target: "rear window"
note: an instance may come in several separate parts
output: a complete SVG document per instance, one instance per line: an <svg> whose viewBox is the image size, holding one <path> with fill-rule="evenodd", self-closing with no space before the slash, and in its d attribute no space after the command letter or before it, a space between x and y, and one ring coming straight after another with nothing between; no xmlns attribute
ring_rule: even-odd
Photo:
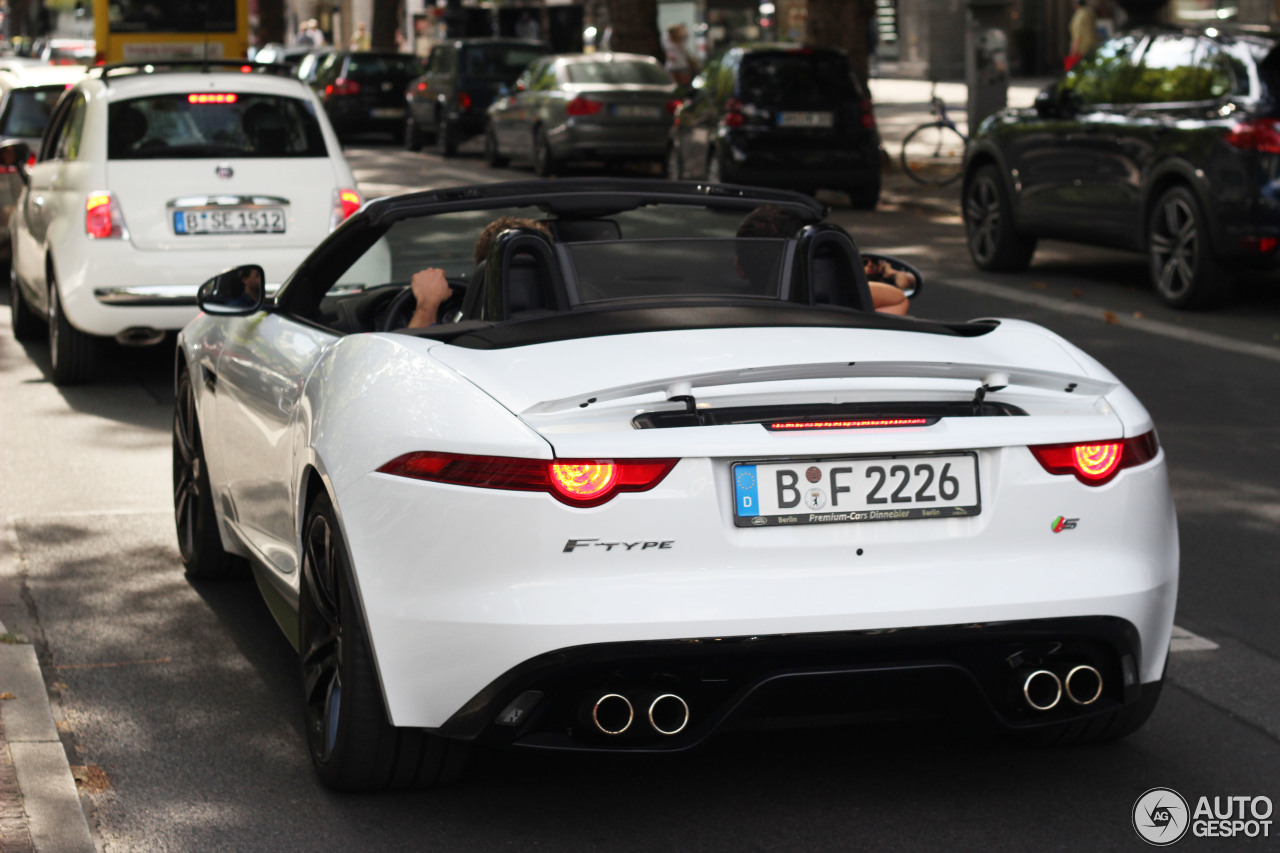
<svg viewBox="0 0 1280 853"><path fill-rule="evenodd" d="M760 106L789 108L830 106L860 97L860 91L845 57L839 54L799 52L748 54L742 59L740 79L740 97L746 102Z"/></svg>
<svg viewBox="0 0 1280 853"><path fill-rule="evenodd" d="M201 0L158 2L154 0L112 0L109 5L109 17L110 31L114 33L144 32L149 33L171 33L236 32L236 0Z"/></svg>
<svg viewBox="0 0 1280 853"><path fill-rule="evenodd" d="M506 80L514 80L526 66L547 52L533 47L516 47L500 45L484 45L467 47L463 55L462 73L468 76L485 77Z"/></svg>
<svg viewBox="0 0 1280 853"><path fill-rule="evenodd" d="M574 62L566 64L568 81L573 84L630 84L669 85L673 83L671 76L660 66L655 63L639 61L609 61L605 62Z"/></svg>
<svg viewBox="0 0 1280 853"><path fill-rule="evenodd" d="M416 59L411 56L391 56L351 55L346 70L346 76L350 79L362 80L392 78L405 79L418 76L421 72Z"/></svg>
<svg viewBox="0 0 1280 853"><path fill-rule="evenodd" d="M170 94L111 103L108 110L108 158L114 160L232 157L326 157L327 151L319 125L308 104L300 99L254 94L200 92L191 94Z"/></svg>
<svg viewBox="0 0 1280 853"><path fill-rule="evenodd" d="M53 108L66 89L64 85L27 89L16 89L11 92L0 117L0 136L11 137L40 137L43 133Z"/></svg>

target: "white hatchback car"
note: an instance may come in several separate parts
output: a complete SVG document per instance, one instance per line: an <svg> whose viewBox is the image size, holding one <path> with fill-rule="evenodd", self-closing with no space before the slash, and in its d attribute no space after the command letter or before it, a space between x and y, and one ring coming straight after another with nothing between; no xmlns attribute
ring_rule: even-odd
<svg viewBox="0 0 1280 853"><path fill-rule="evenodd" d="M210 274L247 258L264 266L269 290L296 266L322 238L361 205L353 177L321 105L306 85L259 65L220 64L199 69L116 65L94 73L69 90L55 109L10 224L14 249L12 303L14 334L21 340L39 336L47 325L54 383L69 384L92 378L98 339L109 336L129 345L159 343L167 331L180 329L197 314L196 289Z"/></svg>

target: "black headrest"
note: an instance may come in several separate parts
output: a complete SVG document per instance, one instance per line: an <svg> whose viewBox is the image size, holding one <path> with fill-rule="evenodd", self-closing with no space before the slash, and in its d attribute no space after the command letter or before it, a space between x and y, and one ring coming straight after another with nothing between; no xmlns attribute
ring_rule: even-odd
<svg viewBox="0 0 1280 853"><path fill-rule="evenodd" d="M481 259L468 282L463 298L461 313L463 319L480 319L482 306L484 305L484 297L486 277L486 261Z"/></svg>
<svg viewBox="0 0 1280 853"><path fill-rule="evenodd" d="M798 237L789 298L793 301L811 305L830 305L874 312L874 306L859 253L851 237L840 227L826 223L804 226Z"/></svg>
<svg viewBox="0 0 1280 853"><path fill-rule="evenodd" d="M528 228L511 228L500 233L493 242L486 260L483 306L480 319L503 320L531 312L567 310L568 300L560 266L549 238L540 230Z"/></svg>

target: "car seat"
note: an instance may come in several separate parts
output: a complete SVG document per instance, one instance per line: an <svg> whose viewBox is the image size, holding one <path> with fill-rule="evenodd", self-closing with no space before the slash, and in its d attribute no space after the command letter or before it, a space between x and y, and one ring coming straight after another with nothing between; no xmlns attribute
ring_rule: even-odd
<svg viewBox="0 0 1280 853"><path fill-rule="evenodd" d="M792 270L790 300L814 306L836 306L871 312L875 310L860 255L851 237L840 227L825 223L805 226L798 235L796 252Z"/></svg>
<svg viewBox="0 0 1280 853"><path fill-rule="evenodd" d="M258 102L245 111L241 119L241 124L252 150L251 155L267 157L281 156L288 153L290 133L289 126L279 111L269 104L262 102Z"/></svg>

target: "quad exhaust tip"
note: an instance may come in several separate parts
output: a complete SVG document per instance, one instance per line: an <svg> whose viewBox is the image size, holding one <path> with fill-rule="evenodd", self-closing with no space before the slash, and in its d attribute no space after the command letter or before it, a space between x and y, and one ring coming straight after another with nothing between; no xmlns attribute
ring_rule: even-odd
<svg viewBox="0 0 1280 853"><path fill-rule="evenodd" d="M1079 665L1069 670L1064 683L1066 693L1071 702L1077 705L1084 706L1090 705L1099 699L1102 693L1103 685L1103 680L1098 670L1090 665Z"/></svg>
<svg viewBox="0 0 1280 853"><path fill-rule="evenodd" d="M1022 686L1022 692L1025 700L1032 709L1039 711L1047 711L1057 706L1062 696L1063 690L1062 682L1056 674L1046 669L1040 669L1030 672L1024 679Z"/></svg>
<svg viewBox="0 0 1280 853"><path fill-rule="evenodd" d="M688 705L682 698L674 694L666 693L656 697L649 706L648 713L649 722L653 729L660 734L670 736L677 734L687 726L690 716Z"/></svg>
<svg viewBox="0 0 1280 853"><path fill-rule="evenodd" d="M614 736L623 734L629 729L634 719L634 710L632 704L626 697L616 693L609 693L603 695L596 700L592 708L591 715L592 721L598 730L604 734Z"/></svg>

